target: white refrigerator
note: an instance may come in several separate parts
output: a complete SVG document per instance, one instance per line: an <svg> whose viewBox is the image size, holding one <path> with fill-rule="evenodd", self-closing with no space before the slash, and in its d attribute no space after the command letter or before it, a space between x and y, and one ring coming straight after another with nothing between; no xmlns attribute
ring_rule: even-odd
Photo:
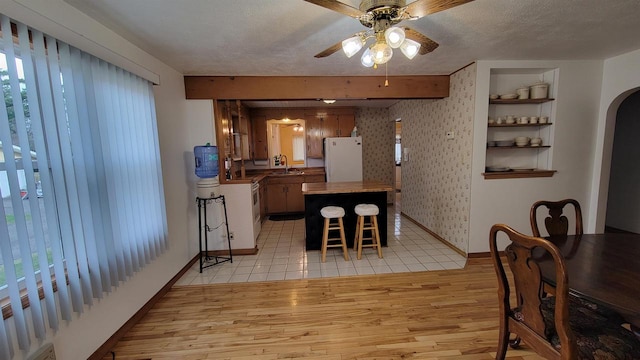
<svg viewBox="0 0 640 360"><path fill-rule="evenodd" d="M362 137L333 137L324 139L324 157L327 182L362 181Z"/></svg>

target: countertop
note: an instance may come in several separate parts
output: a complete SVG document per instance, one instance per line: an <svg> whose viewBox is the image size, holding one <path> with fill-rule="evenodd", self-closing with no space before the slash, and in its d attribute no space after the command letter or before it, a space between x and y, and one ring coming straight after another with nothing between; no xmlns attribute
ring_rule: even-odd
<svg viewBox="0 0 640 360"><path fill-rule="evenodd" d="M393 191L393 186L377 181L356 181L354 182L305 183L302 184L302 191L304 195L325 194L339 194L350 193L373 192L380 192Z"/></svg>
<svg viewBox="0 0 640 360"><path fill-rule="evenodd" d="M293 176L316 175L324 174L325 172L324 168L320 167L316 168L290 168L287 174L284 173L284 168L280 169L248 170L245 178L238 178L230 180L220 179L220 184L249 184L261 181L266 177L288 177Z"/></svg>

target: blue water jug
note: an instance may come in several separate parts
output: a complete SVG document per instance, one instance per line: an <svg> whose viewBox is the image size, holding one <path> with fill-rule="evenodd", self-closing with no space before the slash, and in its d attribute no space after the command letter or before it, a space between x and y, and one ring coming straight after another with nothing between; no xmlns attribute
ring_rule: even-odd
<svg viewBox="0 0 640 360"><path fill-rule="evenodd" d="M195 173L197 177L204 178L211 178L219 175L219 163L218 150L217 146L212 146L208 143L204 146L194 146L195 166Z"/></svg>

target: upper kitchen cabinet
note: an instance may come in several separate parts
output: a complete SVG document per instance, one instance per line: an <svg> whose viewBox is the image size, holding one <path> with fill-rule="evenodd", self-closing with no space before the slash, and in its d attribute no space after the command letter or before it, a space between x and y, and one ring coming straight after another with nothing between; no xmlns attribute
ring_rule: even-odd
<svg viewBox="0 0 640 360"><path fill-rule="evenodd" d="M355 115L352 111L351 113L341 114L328 114L324 119L324 137L349 137L355 125Z"/></svg>
<svg viewBox="0 0 640 360"><path fill-rule="evenodd" d="M267 120L266 115L251 114L252 133L253 155L253 160L266 160L269 158L268 153Z"/></svg>
<svg viewBox="0 0 640 360"><path fill-rule="evenodd" d="M552 168L552 151L556 105L555 97L558 81L558 69L526 69L491 69L488 113L486 118L487 124L487 144L485 160L485 179L540 177L550 177L556 172Z"/></svg>
<svg viewBox="0 0 640 360"><path fill-rule="evenodd" d="M242 106L238 100L236 103L230 103L229 106L232 122L233 146L234 147L233 156L234 160L251 160L250 143L251 125L247 108Z"/></svg>
<svg viewBox="0 0 640 360"><path fill-rule="evenodd" d="M318 116L314 113L310 114L306 114L305 117L306 126L307 148L307 157L312 158L321 159L323 155L322 151L323 149L323 123L322 118Z"/></svg>

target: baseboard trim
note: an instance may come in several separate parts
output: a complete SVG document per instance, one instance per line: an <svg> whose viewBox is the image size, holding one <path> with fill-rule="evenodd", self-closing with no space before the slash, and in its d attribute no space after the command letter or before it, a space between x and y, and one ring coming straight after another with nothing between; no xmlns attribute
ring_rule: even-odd
<svg viewBox="0 0 640 360"><path fill-rule="evenodd" d="M236 256L236 255L240 256L245 255L255 255L259 252L257 246L253 248L239 249L232 249L232 256ZM209 250L207 253L211 256L227 256L229 255L229 251L227 250Z"/></svg>
<svg viewBox="0 0 640 360"><path fill-rule="evenodd" d="M459 249L443 238L439 235L423 225L403 212L401 212L401 215L419 227L423 230L427 232L441 242L462 256L467 257L468 255L463 251Z"/></svg>
<svg viewBox="0 0 640 360"><path fill-rule="evenodd" d="M470 253L468 254L468 258L487 258L491 257L491 253L489 252L480 252L476 253Z"/></svg>

